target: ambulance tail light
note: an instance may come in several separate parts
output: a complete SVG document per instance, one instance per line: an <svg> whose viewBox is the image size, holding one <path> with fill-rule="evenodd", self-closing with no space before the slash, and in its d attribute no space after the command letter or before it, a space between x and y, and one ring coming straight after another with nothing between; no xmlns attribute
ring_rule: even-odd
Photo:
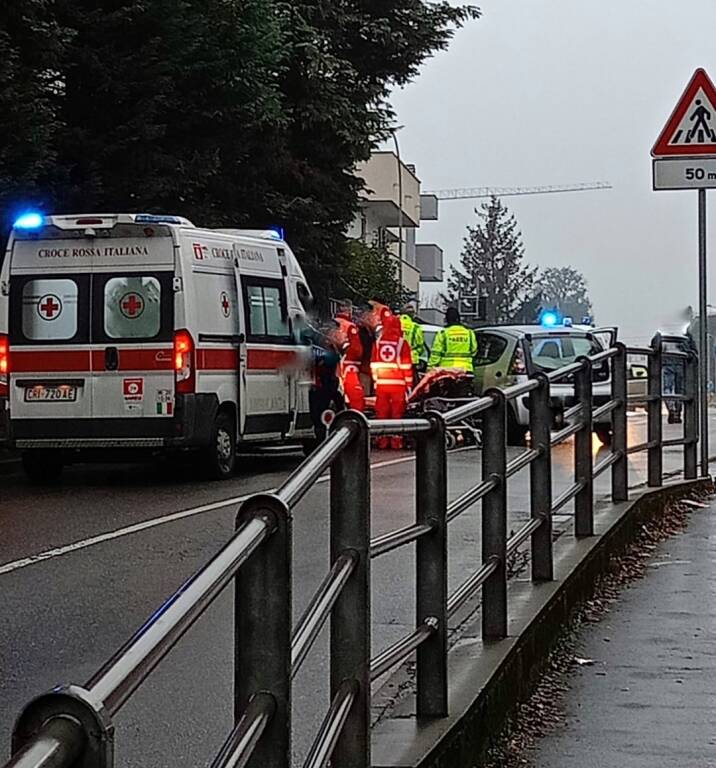
<svg viewBox="0 0 716 768"><path fill-rule="evenodd" d="M9 356L9 340L7 335L0 334L0 397L7 397L9 392L8 385L8 379L10 371Z"/></svg>
<svg viewBox="0 0 716 768"><path fill-rule="evenodd" d="M185 330L180 330L175 332L174 339L174 365L176 381L176 392L179 394L192 394L195 390L195 351L193 338L189 332Z"/></svg>

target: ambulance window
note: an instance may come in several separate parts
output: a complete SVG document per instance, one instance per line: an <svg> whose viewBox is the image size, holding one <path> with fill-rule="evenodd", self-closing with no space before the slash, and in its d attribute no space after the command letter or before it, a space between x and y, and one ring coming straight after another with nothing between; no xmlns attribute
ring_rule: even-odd
<svg viewBox="0 0 716 768"><path fill-rule="evenodd" d="M255 282L246 286L249 332L251 337L275 338L286 339L289 335L288 319L281 284L277 285L271 284L267 281Z"/></svg>
<svg viewBox="0 0 716 768"><path fill-rule="evenodd" d="M22 332L25 338L32 341L47 340L67 340L76 336L78 324L78 285L73 279L38 279L26 281L22 291Z"/></svg>
<svg viewBox="0 0 716 768"><path fill-rule="evenodd" d="M108 279L104 287L104 332L111 339L138 338L147 339L157 337L161 327L161 286L159 280L154 277L144 276L122 276Z"/></svg>

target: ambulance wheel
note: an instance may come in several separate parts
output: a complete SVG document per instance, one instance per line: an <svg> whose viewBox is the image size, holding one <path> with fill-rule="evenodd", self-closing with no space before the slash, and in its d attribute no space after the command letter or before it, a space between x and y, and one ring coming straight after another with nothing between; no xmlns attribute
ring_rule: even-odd
<svg viewBox="0 0 716 768"><path fill-rule="evenodd" d="M38 484L49 484L59 481L63 470L63 463L60 454L53 451L37 450L29 450L22 453L22 463L25 474L31 482Z"/></svg>
<svg viewBox="0 0 716 768"><path fill-rule="evenodd" d="M207 475L212 479L223 480L228 479L233 475L236 459L236 434L233 419L230 414L221 411L216 418L212 430L210 443L204 452L204 464Z"/></svg>

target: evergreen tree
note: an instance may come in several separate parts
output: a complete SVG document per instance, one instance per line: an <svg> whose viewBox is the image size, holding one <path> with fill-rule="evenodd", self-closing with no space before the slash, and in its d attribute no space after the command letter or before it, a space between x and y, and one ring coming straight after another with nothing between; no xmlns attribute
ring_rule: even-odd
<svg viewBox="0 0 716 768"><path fill-rule="evenodd" d="M583 274L570 267L550 267L542 271L537 281L537 288L541 295L541 301L544 308L556 309L564 316L572 317L575 322L579 322L583 316L592 316L592 306L588 294L587 284Z"/></svg>
<svg viewBox="0 0 716 768"><path fill-rule="evenodd" d="M59 125L54 99L60 87L58 80L64 44L69 40L69 32L53 20L51 0L4 0L0 5L0 240L2 240L16 214L25 207L33 207L50 202L47 180L56 159L54 142Z"/></svg>
<svg viewBox="0 0 716 768"><path fill-rule="evenodd" d="M526 299L531 296L536 270L524 264L524 248L521 235L515 218L497 197L492 197L490 201L475 210L479 220L475 226L468 226L461 257L459 270L453 267L448 282L448 290L451 301L461 302L464 296L484 295L486 299L486 320L488 324L513 321Z"/></svg>

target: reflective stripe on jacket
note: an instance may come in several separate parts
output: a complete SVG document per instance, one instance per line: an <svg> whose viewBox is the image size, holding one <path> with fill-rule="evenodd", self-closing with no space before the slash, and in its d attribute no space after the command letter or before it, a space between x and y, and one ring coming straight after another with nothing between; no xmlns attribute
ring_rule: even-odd
<svg viewBox="0 0 716 768"><path fill-rule="evenodd" d="M410 348L403 338L395 340L389 340L379 339L374 346L371 364L371 371L375 387L388 386L400 386L408 388L412 385L413 374Z"/></svg>
<svg viewBox="0 0 716 768"><path fill-rule="evenodd" d="M456 368L470 372L474 372L474 359L477 353L477 341L474 331L461 325L450 325L437 333L431 351L428 367Z"/></svg>

